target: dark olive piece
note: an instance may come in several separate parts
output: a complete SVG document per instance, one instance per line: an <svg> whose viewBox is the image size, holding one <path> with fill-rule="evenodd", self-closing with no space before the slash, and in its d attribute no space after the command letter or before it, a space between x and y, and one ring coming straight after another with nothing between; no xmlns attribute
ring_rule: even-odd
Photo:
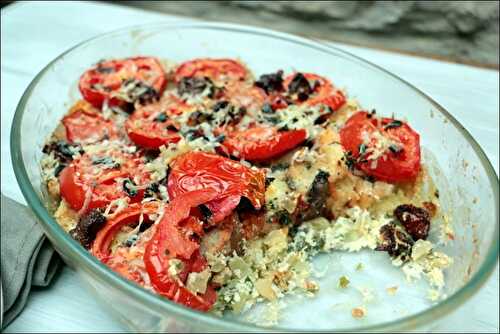
<svg viewBox="0 0 500 334"><path fill-rule="evenodd" d="M81 217L80 218L75 228L70 231L70 235L84 247L87 249L89 249L92 242L95 238L98 231L106 224L106 219L103 214L101 209L93 209L86 214Z"/></svg>

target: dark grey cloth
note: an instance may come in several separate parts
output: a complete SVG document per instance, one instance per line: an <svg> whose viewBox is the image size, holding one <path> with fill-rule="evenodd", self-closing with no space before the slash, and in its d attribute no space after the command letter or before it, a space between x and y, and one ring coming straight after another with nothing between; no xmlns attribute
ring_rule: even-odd
<svg viewBox="0 0 500 334"><path fill-rule="evenodd" d="M60 258L44 235L42 229L38 224L36 218L27 207L12 200L1 194L1 273L3 300L3 319L2 328L4 328L19 315L25 305L32 286L46 287L51 281L62 262Z"/></svg>

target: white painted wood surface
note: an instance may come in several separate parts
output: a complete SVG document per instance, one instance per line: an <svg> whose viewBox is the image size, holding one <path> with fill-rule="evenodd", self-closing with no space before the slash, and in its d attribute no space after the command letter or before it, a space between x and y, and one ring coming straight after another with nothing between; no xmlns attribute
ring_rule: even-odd
<svg viewBox="0 0 500 334"><path fill-rule="evenodd" d="M1 56L1 190L7 195L21 202L25 203L16 182L11 164L9 142L11 121L18 101L31 80L51 60L78 42L104 32L127 26L146 23L186 20L181 18L112 5L84 2L25 2L6 7L1 14L1 37L2 41ZM383 67L413 84L435 99L455 116L475 138L486 152L498 175L499 153L499 72L363 48L331 43L336 46L351 52ZM82 286L74 273L65 267L61 274L48 289L33 291L24 312L7 328L5 332L79 332L83 331L104 332L125 330L111 318ZM483 289L452 315L435 327L434 331L450 331L499 332L499 272L498 267Z"/></svg>

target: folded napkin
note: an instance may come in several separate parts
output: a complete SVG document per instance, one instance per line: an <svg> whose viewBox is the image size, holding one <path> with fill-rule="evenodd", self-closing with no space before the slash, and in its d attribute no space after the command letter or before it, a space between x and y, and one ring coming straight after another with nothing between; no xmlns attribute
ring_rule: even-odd
<svg viewBox="0 0 500 334"><path fill-rule="evenodd" d="M27 207L1 194L1 276L3 299L2 313L3 317L2 328L4 328L19 315L25 305L32 286L45 287L50 283L62 262L49 241L45 236L35 217Z"/></svg>

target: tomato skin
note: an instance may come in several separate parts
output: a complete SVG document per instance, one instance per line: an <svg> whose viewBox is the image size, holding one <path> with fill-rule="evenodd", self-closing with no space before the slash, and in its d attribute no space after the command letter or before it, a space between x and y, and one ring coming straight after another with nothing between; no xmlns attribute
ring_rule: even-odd
<svg viewBox="0 0 500 334"><path fill-rule="evenodd" d="M170 132L168 134L161 136L150 136L144 129L132 130L129 129L127 130L130 140L132 141L137 145L149 149L156 149L163 145L167 145L170 143L174 143L178 142L182 137L175 132ZM149 133L154 133L153 131Z"/></svg>
<svg viewBox="0 0 500 334"><path fill-rule="evenodd" d="M180 115L193 109L193 107L174 95L163 96L160 101L139 107L125 122L125 128L128 136L136 145L150 149L156 149L163 145L177 142L183 137L176 131L181 127L170 118ZM161 116L161 121L157 118Z"/></svg>
<svg viewBox="0 0 500 334"><path fill-rule="evenodd" d="M303 129L284 131L279 131L273 127L261 127L258 126L240 131L237 130L227 133L222 145L226 153L254 162L260 162L269 160L280 156L304 142L307 136L307 132ZM236 155L237 151L240 154Z"/></svg>
<svg viewBox="0 0 500 334"><path fill-rule="evenodd" d="M171 169L168 180L167 187L170 198L175 198L185 193L196 190L205 189L211 189L217 192L218 196L215 200L205 203L212 213L210 220L214 223L220 222L224 218L231 213L238 204L242 196L248 198L254 207L259 208L264 204L265 182L265 176L263 172L251 169L239 163L224 157L218 155L202 152L197 152L193 151L184 154L176 158L171 165Z"/></svg>
<svg viewBox="0 0 500 334"><path fill-rule="evenodd" d="M136 155L129 155L118 152L110 152L111 156L121 158L123 161L119 167L113 168L100 168L94 165L91 156L85 154L75 159L60 172L59 179L61 196L67 201L71 208L77 211L81 210L85 202L87 192L90 191L91 195L86 211L91 209L104 207L114 200L123 197L128 197L132 203L142 200L144 194L144 190L139 190L135 196L129 197L125 191L121 182L116 182L117 178L132 178L138 174L142 184L146 184L149 179L149 174L144 171L144 164L142 159ZM99 169L98 173L94 175L94 169Z"/></svg>
<svg viewBox="0 0 500 334"><path fill-rule="evenodd" d="M324 104L330 107L332 111L336 111L345 104L346 100L344 93L340 90L334 87L331 82L327 79L321 76L315 74L309 73L303 73L304 77L310 82L319 82L315 85L310 85L313 89L313 94L309 96L309 98L303 102L296 100L293 101L293 103L298 104L304 103L311 106L319 104ZM296 73L294 73L285 78L284 83L285 90L288 91L290 84L294 77L295 77Z"/></svg>
<svg viewBox="0 0 500 334"><path fill-rule="evenodd" d="M162 122L153 119L162 113L152 108L156 107L148 105L137 110L129 117L125 123L125 127L128 137L137 145L145 148L154 149L166 144L178 142L182 137L177 131L179 127L176 123L169 119Z"/></svg>
<svg viewBox="0 0 500 334"><path fill-rule="evenodd" d="M136 203L132 204L122 211L115 217L107 221L105 226L98 232L92 246L91 253L101 261L106 262L106 260L109 256L109 249L113 239L123 226L138 222L141 213L148 216L154 214L158 211L160 204L153 202L148 202L143 205Z"/></svg>
<svg viewBox="0 0 500 334"><path fill-rule="evenodd" d="M63 169L59 176L60 188L61 195L74 210L79 211L84 205L87 191L93 182L86 180L82 180L79 174L77 167L72 163ZM91 191L92 192L91 199L85 211L86 212L92 209L105 207L107 205L112 201L118 198L127 196L124 192L121 184L114 182L109 183L103 183L95 185ZM121 177L126 175L121 173L113 176L112 178Z"/></svg>
<svg viewBox="0 0 500 334"><path fill-rule="evenodd" d="M170 276L168 272L168 260L177 256L185 257L184 262L188 267L188 272L199 271L206 269L206 261L200 254L198 249L192 250L191 246L186 246L182 243L178 243L179 238L183 238L178 228L181 222L189 218L191 209L215 199L219 195L217 191L208 188L185 193L180 195L171 201L165 209L163 216L153 237L147 245L144 255L144 262L152 284L156 292L175 302L200 311L208 311L216 300L216 294L212 287L209 285L205 294L199 295L194 294L186 288L181 278L177 279ZM176 234L172 239L172 233Z"/></svg>
<svg viewBox="0 0 500 334"><path fill-rule="evenodd" d="M219 194L211 188L207 188L183 193L172 200L170 204L166 208L162 219L159 224L159 232L163 243L162 247L168 250L171 255L175 257L178 256L187 260L191 257L195 250L200 247L186 237L185 233L181 233L180 223L189 217L191 212L191 208L204 204L216 198Z"/></svg>
<svg viewBox="0 0 500 334"><path fill-rule="evenodd" d="M90 143L98 141L104 138L114 139L118 138L118 130L113 122L104 118L99 111L93 107L87 102L82 100L78 102L73 106L68 114L62 119L62 123L65 127L67 140L71 143Z"/></svg>
<svg viewBox="0 0 500 334"><path fill-rule="evenodd" d="M379 130L383 135L398 141L403 145L403 151L396 153L388 152L377 160L375 169L371 161L363 162L359 162L355 165L366 174L374 177L378 180L393 183L410 181L414 180L420 170L420 161L421 157L419 136L408 124L404 123L397 127L392 127L386 128L387 124L391 123L394 119L386 118L378 119L365 112L359 112L351 116L340 131L341 143L345 150L352 152L354 158L360 157L359 146L363 142L362 133L372 133Z"/></svg>
<svg viewBox="0 0 500 334"><path fill-rule="evenodd" d="M166 86L167 82L165 74L158 59L151 57L134 57L132 58L109 60L102 62L83 73L79 82L79 89L84 99L97 108L101 108L106 99L109 105L119 105L124 102L118 96L113 96L113 92L117 91L120 87L122 82L128 79L135 79L140 81L155 89L156 93L161 94ZM105 88L95 88L96 83Z"/></svg>
<svg viewBox="0 0 500 334"><path fill-rule="evenodd" d="M243 83L239 82L225 85L224 97L228 100L234 105L238 107L242 107L249 111L257 112L261 110L263 106L268 100L266 93L260 88Z"/></svg>
<svg viewBox="0 0 500 334"><path fill-rule="evenodd" d="M68 204L75 210L80 210L84 204L85 198L86 193L82 185L79 184L77 178L76 173L76 169L74 165L71 164L62 170L59 176L60 188L61 197L65 199ZM89 205L90 209L95 208L92 206L98 207L104 202L95 201Z"/></svg>
<svg viewBox="0 0 500 334"><path fill-rule="evenodd" d="M146 282L144 280L143 275L147 274L143 266L137 265L131 266L129 263L130 260L127 253L125 249L121 249L119 248L112 257L109 257L103 260L102 262L111 269L123 277L141 286L144 286Z"/></svg>
<svg viewBox="0 0 500 334"><path fill-rule="evenodd" d="M247 70L243 65L236 61L229 59L200 58L182 63L177 69L175 73L175 82L179 82L183 77L207 77L214 81L241 81L245 79L247 75Z"/></svg>
<svg viewBox="0 0 500 334"><path fill-rule="evenodd" d="M216 291L209 285L205 294L201 295L196 295L189 291L182 281L171 277L168 273L168 263L169 257L160 255L164 254L164 250L161 246L161 239L157 233L148 244L145 251L144 258L144 262L153 287L157 293L176 303L186 306L193 309L205 312L209 311L216 299Z"/></svg>

